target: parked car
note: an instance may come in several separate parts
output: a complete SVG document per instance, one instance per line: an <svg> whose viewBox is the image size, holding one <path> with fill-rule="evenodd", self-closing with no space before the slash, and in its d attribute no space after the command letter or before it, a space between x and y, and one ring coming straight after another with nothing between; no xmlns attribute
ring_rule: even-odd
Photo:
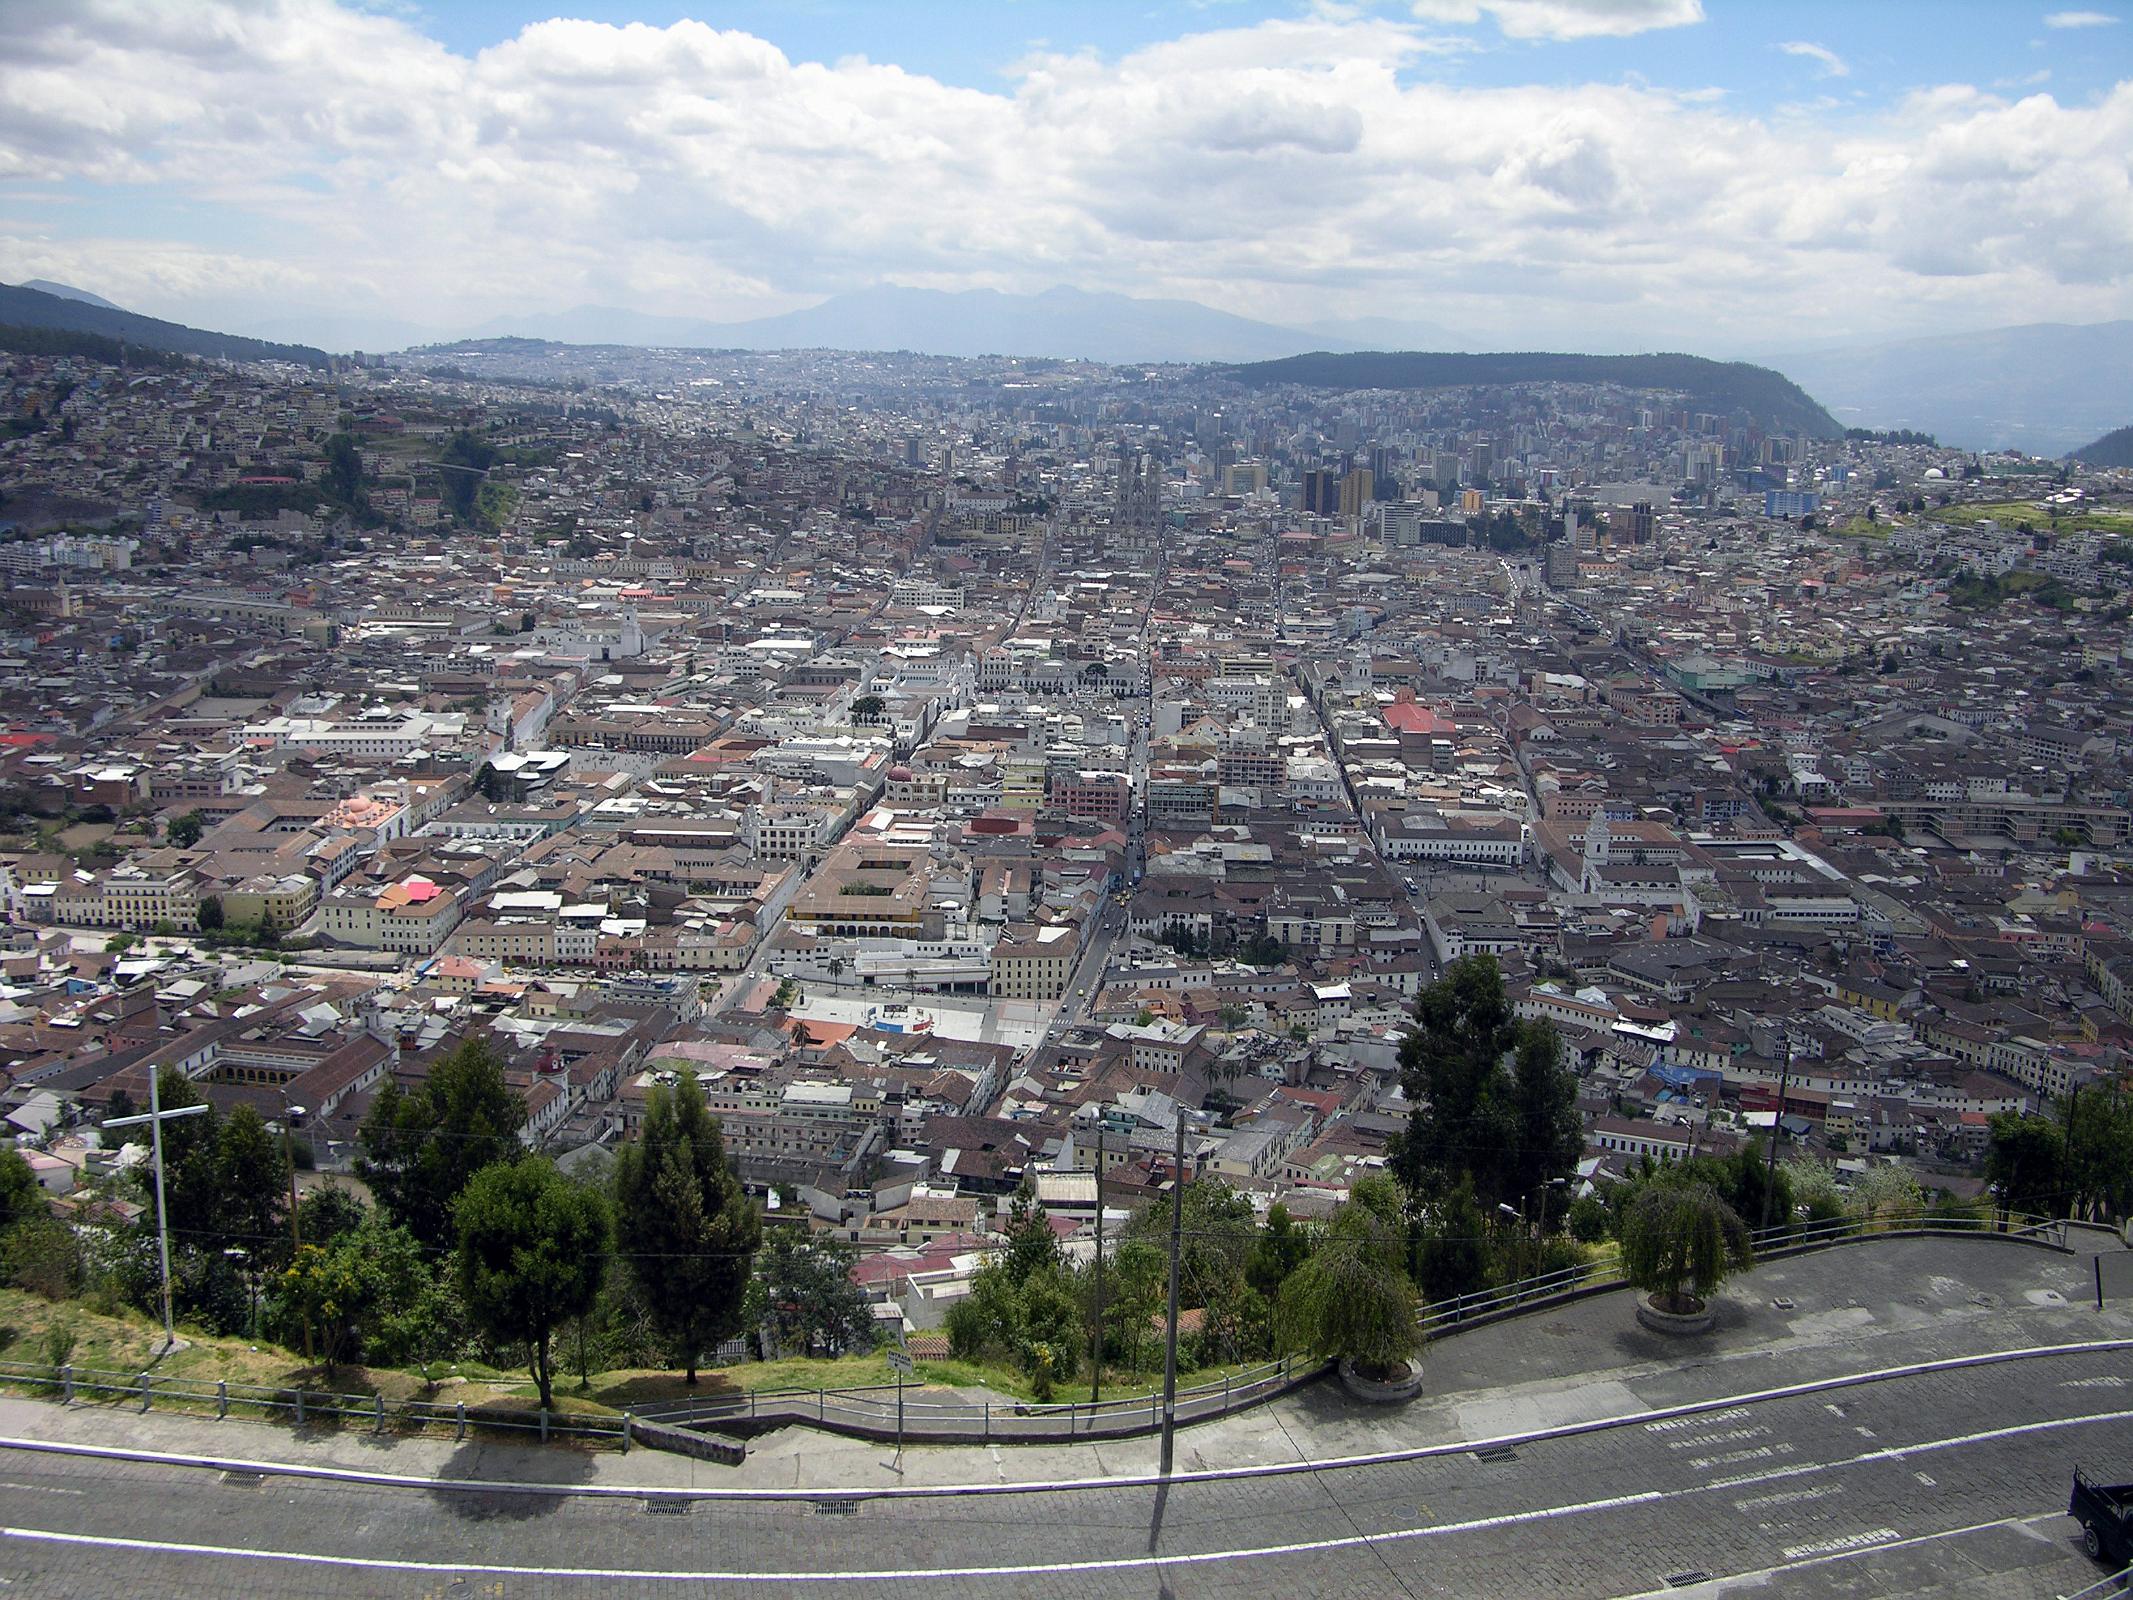
<svg viewBox="0 0 2133 1600"><path fill-rule="evenodd" d="M2102 1484L2075 1468L2068 1514L2081 1524L2083 1547L2092 1558L2105 1561L2116 1571L2133 1564L2133 1528L2128 1525L2129 1515L2133 1515L2133 1484Z"/></svg>

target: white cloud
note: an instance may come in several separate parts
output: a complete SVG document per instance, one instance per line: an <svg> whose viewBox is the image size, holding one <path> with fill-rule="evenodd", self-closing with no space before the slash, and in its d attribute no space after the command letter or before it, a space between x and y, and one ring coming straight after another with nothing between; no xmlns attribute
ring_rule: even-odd
<svg viewBox="0 0 2133 1600"><path fill-rule="evenodd" d="M1521 39L1564 40L1603 36L1627 36L1651 30L1703 22L1702 0L1412 0L1413 13L1421 20L1460 24L1475 24L1486 11L1506 36Z"/></svg>
<svg viewBox="0 0 2133 1600"><path fill-rule="evenodd" d="M2056 29L2078 29L2114 25L2120 20L2116 15L2090 10L2070 10L2048 14L2043 19L2046 27Z"/></svg>
<svg viewBox="0 0 2133 1600"><path fill-rule="evenodd" d="M1425 29L1365 12L1211 29L1122 56L1037 54L998 93L951 86L885 63L793 61L761 39L688 21L663 28L549 20L472 57L454 55L401 20L309 0L200 5L178 26L160 8L91 0L66 10L0 0L11 63L0 84L0 280L46 275L190 320L232 320L325 301L447 327L589 302L677 315L746 317L873 282L1036 290L1058 283L1189 298L1283 321L1386 312L1460 322L1487 340L1709 348L1785 334L2133 315L2133 82L2080 104L1951 86L1914 96L1873 120L1749 116L1727 101L1624 83L1471 88L1414 73L1433 45Z"/></svg>
<svg viewBox="0 0 2133 1600"><path fill-rule="evenodd" d="M1836 52L1820 44L1806 41L1790 41L1778 44L1777 48L1786 54L1809 59L1819 64L1822 76L1829 77L1849 76L1850 67Z"/></svg>

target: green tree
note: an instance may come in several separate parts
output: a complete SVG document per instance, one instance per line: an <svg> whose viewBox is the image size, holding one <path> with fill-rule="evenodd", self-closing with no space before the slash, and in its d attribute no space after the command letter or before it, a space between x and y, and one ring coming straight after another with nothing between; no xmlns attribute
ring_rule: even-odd
<svg viewBox="0 0 2133 1600"><path fill-rule="evenodd" d="M475 1172L452 1206L458 1236L456 1260L459 1289L470 1319L499 1343L525 1343L542 1408L553 1408L552 1338L558 1327L591 1309L597 1300L613 1239L613 1217L604 1193L565 1179L545 1157L489 1165Z"/></svg>
<svg viewBox="0 0 2133 1600"><path fill-rule="evenodd" d="M324 446L325 466L320 479L322 487L336 500L350 507L356 506L361 494L362 470L360 455L354 440L344 432L337 432L327 439Z"/></svg>
<svg viewBox="0 0 2133 1600"><path fill-rule="evenodd" d="M1470 956L1456 961L1417 1001L1417 1024L1403 1040L1400 1056L1403 1088L1415 1108L1394 1152L1394 1168L1411 1197L1419 1198L1468 1176L1484 1209L1503 1203L1518 1205L1573 1170L1583 1142L1573 1077L1561 1064L1556 1033L1545 1023L1519 1020L1511 1009L1497 964L1490 956Z"/></svg>
<svg viewBox="0 0 2133 1600"><path fill-rule="evenodd" d="M1309 1231L1296 1225L1284 1203L1277 1201L1270 1207L1266 1223L1254 1241L1245 1269L1245 1279L1250 1289L1259 1296L1265 1310L1267 1344L1277 1355L1284 1346L1284 1292L1291 1278L1309 1256L1314 1242Z"/></svg>
<svg viewBox="0 0 2133 1600"><path fill-rule="evenodd" d="M2114 1086L2098 1085L2083 1090L2059 1113L2065 1128L2067 1181L2075 1216L2115 1220L2133 1212L2133 1096Z"/></svg>
<svg viewBox="0 0 2133 1600"><path fill-rule="evenodd" d="M727 1164L719 1121L709 1113L694 1073L682 1072L672 1084L656 1084L648 1096L642 1136L617 1151L614 1172L617 1229L622 1251L630 1260L647 1307L690 1386L696 1385L700 1356L739 1330L742 1299L762 1232L758 1213Z"/></svg>
<svg viewBox="0 0 2133 1600"><path fill-rule="evenodd" d="M0 1228L9 1227L27 1217L44 1213L47 1208L43 1192L28 1161L14 1149L0 1149Z"/></svg>
<svg viewBox="0 0 2133 1600"><path fill-rule="evenodd" d="M169 844L181 849L190 848L198 843L205 830L206 820L203 810L195 808L172 819L166 832Z"/></svg>
<svg viewBox="0 0 2133 1600"><path fill-rule="evenodd" d="M460 429L447 443L441 455L441 493L445 504L454 518L463 523L475 520L476 502L487 472L496 459L496 450L468 430Z"/></svg>
<svg viewBox="0 0 2133 1600"><path fill-rule="evenodd" d="M1241 1289L1258 1231L1250 1203L1219 1178L1210 1176L1189 1181L1181 1196L1180 1307L1205 1307L1211 1300ZM1127 1224L1124 1237L1145 1241L1167 1251L1171 1207L1158 1202L1142 1208Z"/></svg>
<svg viewBox="0 0 2133 1600"><path fill-rule="evenodd" d="M197 916L199 929L204 932L220 931L225 926L225 912L220 896L209 895L200 899Z"/></svg>
<svg viewBox="0 0 2133 1600"><path fill-rule="evenodd" d="M1380 1188L1367 1180L1357 1184L1317 1248L1290 1281L1301 1332L1310 1348L1322 1356L1349 1363L1366 1378L1397 1378L1420 1343L1414 1287L1405 1270L1406 1242L1401 1198L1389 1183Z"/></svg>
<svg viewBox="0 0 2133 1600"><path fill-rule="evenodd" d="M1752 1265L1753 1256L1746 1226L1718 1192L1705 1182L1660 1179L1643 1184L1623 1209L1618 1224L1624 1277L1633 1285L1648 1292L1662 1310L1677 1313L1693 1312L1734 1272Z"/></svg>
<svg viewBox="0 0 2133 1600"><path fill-rule="evenodd" d="M857 721L865 722L879 717L885 709L885 701L880 695L868 694L857 697L851 704L851 715Z"/></svg>
<svg viewBox="0 0 2133 1600"><path fill-rule="evenodd" d="M1489 1286L1491 1263L1489 1244L1490 1217L1482 1211L1470 1177L1462 1175L1457 1184L1426 1206L1411 1224L1413 1235L1412 1256L1417 1284L1425 1300L1434 1303L1476 1293Z"/></svg>
<svg viewBox="0 0 2133 1600"><path fill-rule="evenodd" d="M765 1320L781 1349L838 1356L848 1352L862 1353L874 1347L876 1328L869 1301L851 1275L858 1259L856 1247L834 1237L809 1235L791 1227L769 1229L756 1265Z"/></svg>
<svg viewBox="0 0 2133 1600"><path fill-rule="evenodd" d="M407 1228L426 1248L446 1247L453 1238L452 1207L475 1173L492 1164L513 1161L523 1152L517 1135L525 1120L524 1100L506 1085L501 1060L484 1039L473 1037L433 1063L428 1077L412 1090L403 1090L389 1078L362 1124L356 1169L389 1220Z"/></svg>
<svg viewBox="0 0 2133 1600"><path fill-rule="evenodd" d="M389 1365L427 1356L435 1335L449 1330L452 1319L443 1309L439 1287L419 1245L406 1230L371 1220L318 1244L307 1241L279 1276L276 1317L285 1340L307 1316L327 1375L343 1362L364 1361L374 1365Z"/></svg>
<svg viewBox="0 0 2133 1600"><path fill-rule="evenodd" d="M256 1256L277 1246L285 1223L288 1159L280 1140L270 1131L254 1107L242 1104L216 1120L213 1149L216 1230L222 1235L217 1248L242 1247Z"/></svg>
<svg viewBox="0 0 2133 1600"><path fill-rule="evenodd" d="M1057 1268L1062 1258L1058 1239L1027 1182L1010 1201L1009 1214L1003 1229L1007 1244L1000 1263L1010 1284L1018 1289L1035 1272Z"/></svg>
<svg viewBox="0 0 2133 1600"><path fill-rule="evenodd" d="M2062 1216L2067 1212L2070 1188L2063 1128L2054 1121L2005 1111L1990 1118L1984 1176L2002 1208L2018 1214Z"/></svg>

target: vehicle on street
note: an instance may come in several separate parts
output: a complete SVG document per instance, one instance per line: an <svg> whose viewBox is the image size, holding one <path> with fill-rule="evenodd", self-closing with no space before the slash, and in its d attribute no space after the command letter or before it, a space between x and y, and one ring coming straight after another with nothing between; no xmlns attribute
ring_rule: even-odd
<svg viewBox="0 0 2133 1600"><path fill-rule="evenodd" d="M2116 1571L2133 1564L2133 1527L2129 1527L2128 1518L2133 1515L2133 1483L2102 1484L2076 1467L2068 1512L2081 1526L2083 1547L2092 1558L2105 1561Z"/></svg>

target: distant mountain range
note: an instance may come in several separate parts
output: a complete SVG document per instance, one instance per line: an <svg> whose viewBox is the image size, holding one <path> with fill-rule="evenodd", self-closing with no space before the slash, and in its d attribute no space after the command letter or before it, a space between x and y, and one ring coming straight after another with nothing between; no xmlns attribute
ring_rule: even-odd
<svg viewBox="0 0 2133 1600"><path fill-rule="evenodd" d="M46 287L0 285L0 325L96 336L152 351L241 361L278 360L323 368L330 363L325 352L305 346L285 345L197 329L128 312L83 291L56 284Z"/></svg>
<svg viewBox="0 0 2133 1600"><path fill-rule="evenodd" d="M1779 354L1768 359L1823 401L1846 426L1911 429L1932 434L1943 444L1976 450L2006 447L2055 458L2133 417L2133 320L2082 326L2044 323L1836 349Z"/></svg>
<svg viewBox="0 0 2133 1600"><path fill-rule="evenodd" d="M1607 356L1538 352L1477 354L1400 352L1336 354L1318 353L1232 367L1229 374L1252 386L1291 384L1343 389L1413 389L1524 382L1618 383L1630 388L1681 391L1692 409L1727 414L1740 410L1766 422L1823 438L1842 434L1842 426L1800 387L1777 371L1744 363L1721 363L1683 354Z"/></svg>
<svg viewBox="0 0 2133 1600"><path fill-rule="evenodd" d="M732 323L595 306L491 319L470 337L522 336L570 344L707 349L907 350L945 356L1008 355L1088 359L1112 364L1197 363L1230 365L1244 381L1410 386L1510 380L1445 374L1610 375L1622 383L1680 389L1714 410L1745 409L1825 434L1844 426L1915 429L1964 448L2016 447L2049 457L2071 451L2133 417L2133 320L2082 326L2039 324L1852 347L1801 350L1765 358L1767 365L1713 362L1690 356L1464 355L1462 337L1432 322L1381 316L1326 320L1298 329L1215 310L1190 301L1145 299L1059 287L1035 295L882 287L837 295L805 310ZM329 358L312 344L218 333L138 315L76 286L39 279L0 288L0 324L101 336L139 349L232 359L279 359L323 367ZM254 330L383 348L383 326L335 314L262 320ZM415 323L395 324L409 341L424 337Z"/></svg>
<svg viewBox="0 0 2133 1600"><path fill-rule="evenodd" d="M114 311L124 311L122 307L102 297L85 290L43 279L29 279L20 286L58 297Z"/></svg>
<svg viewBox="0 0 2133 1600"><path fill-rule="evenodd" d="M652 315L587 305L557 314L497 318L477 329L475 337L526 336L568 343L760 350L780 349L903 350L950 357L998 355L1087 359L1111 364L1251 361L1325 347L1360 348L1354 343L1222 312L1188 301L1139 298L1060 287L1036 294L883 287L836 295L814 307L765 318L727 323Z"/></svg>

